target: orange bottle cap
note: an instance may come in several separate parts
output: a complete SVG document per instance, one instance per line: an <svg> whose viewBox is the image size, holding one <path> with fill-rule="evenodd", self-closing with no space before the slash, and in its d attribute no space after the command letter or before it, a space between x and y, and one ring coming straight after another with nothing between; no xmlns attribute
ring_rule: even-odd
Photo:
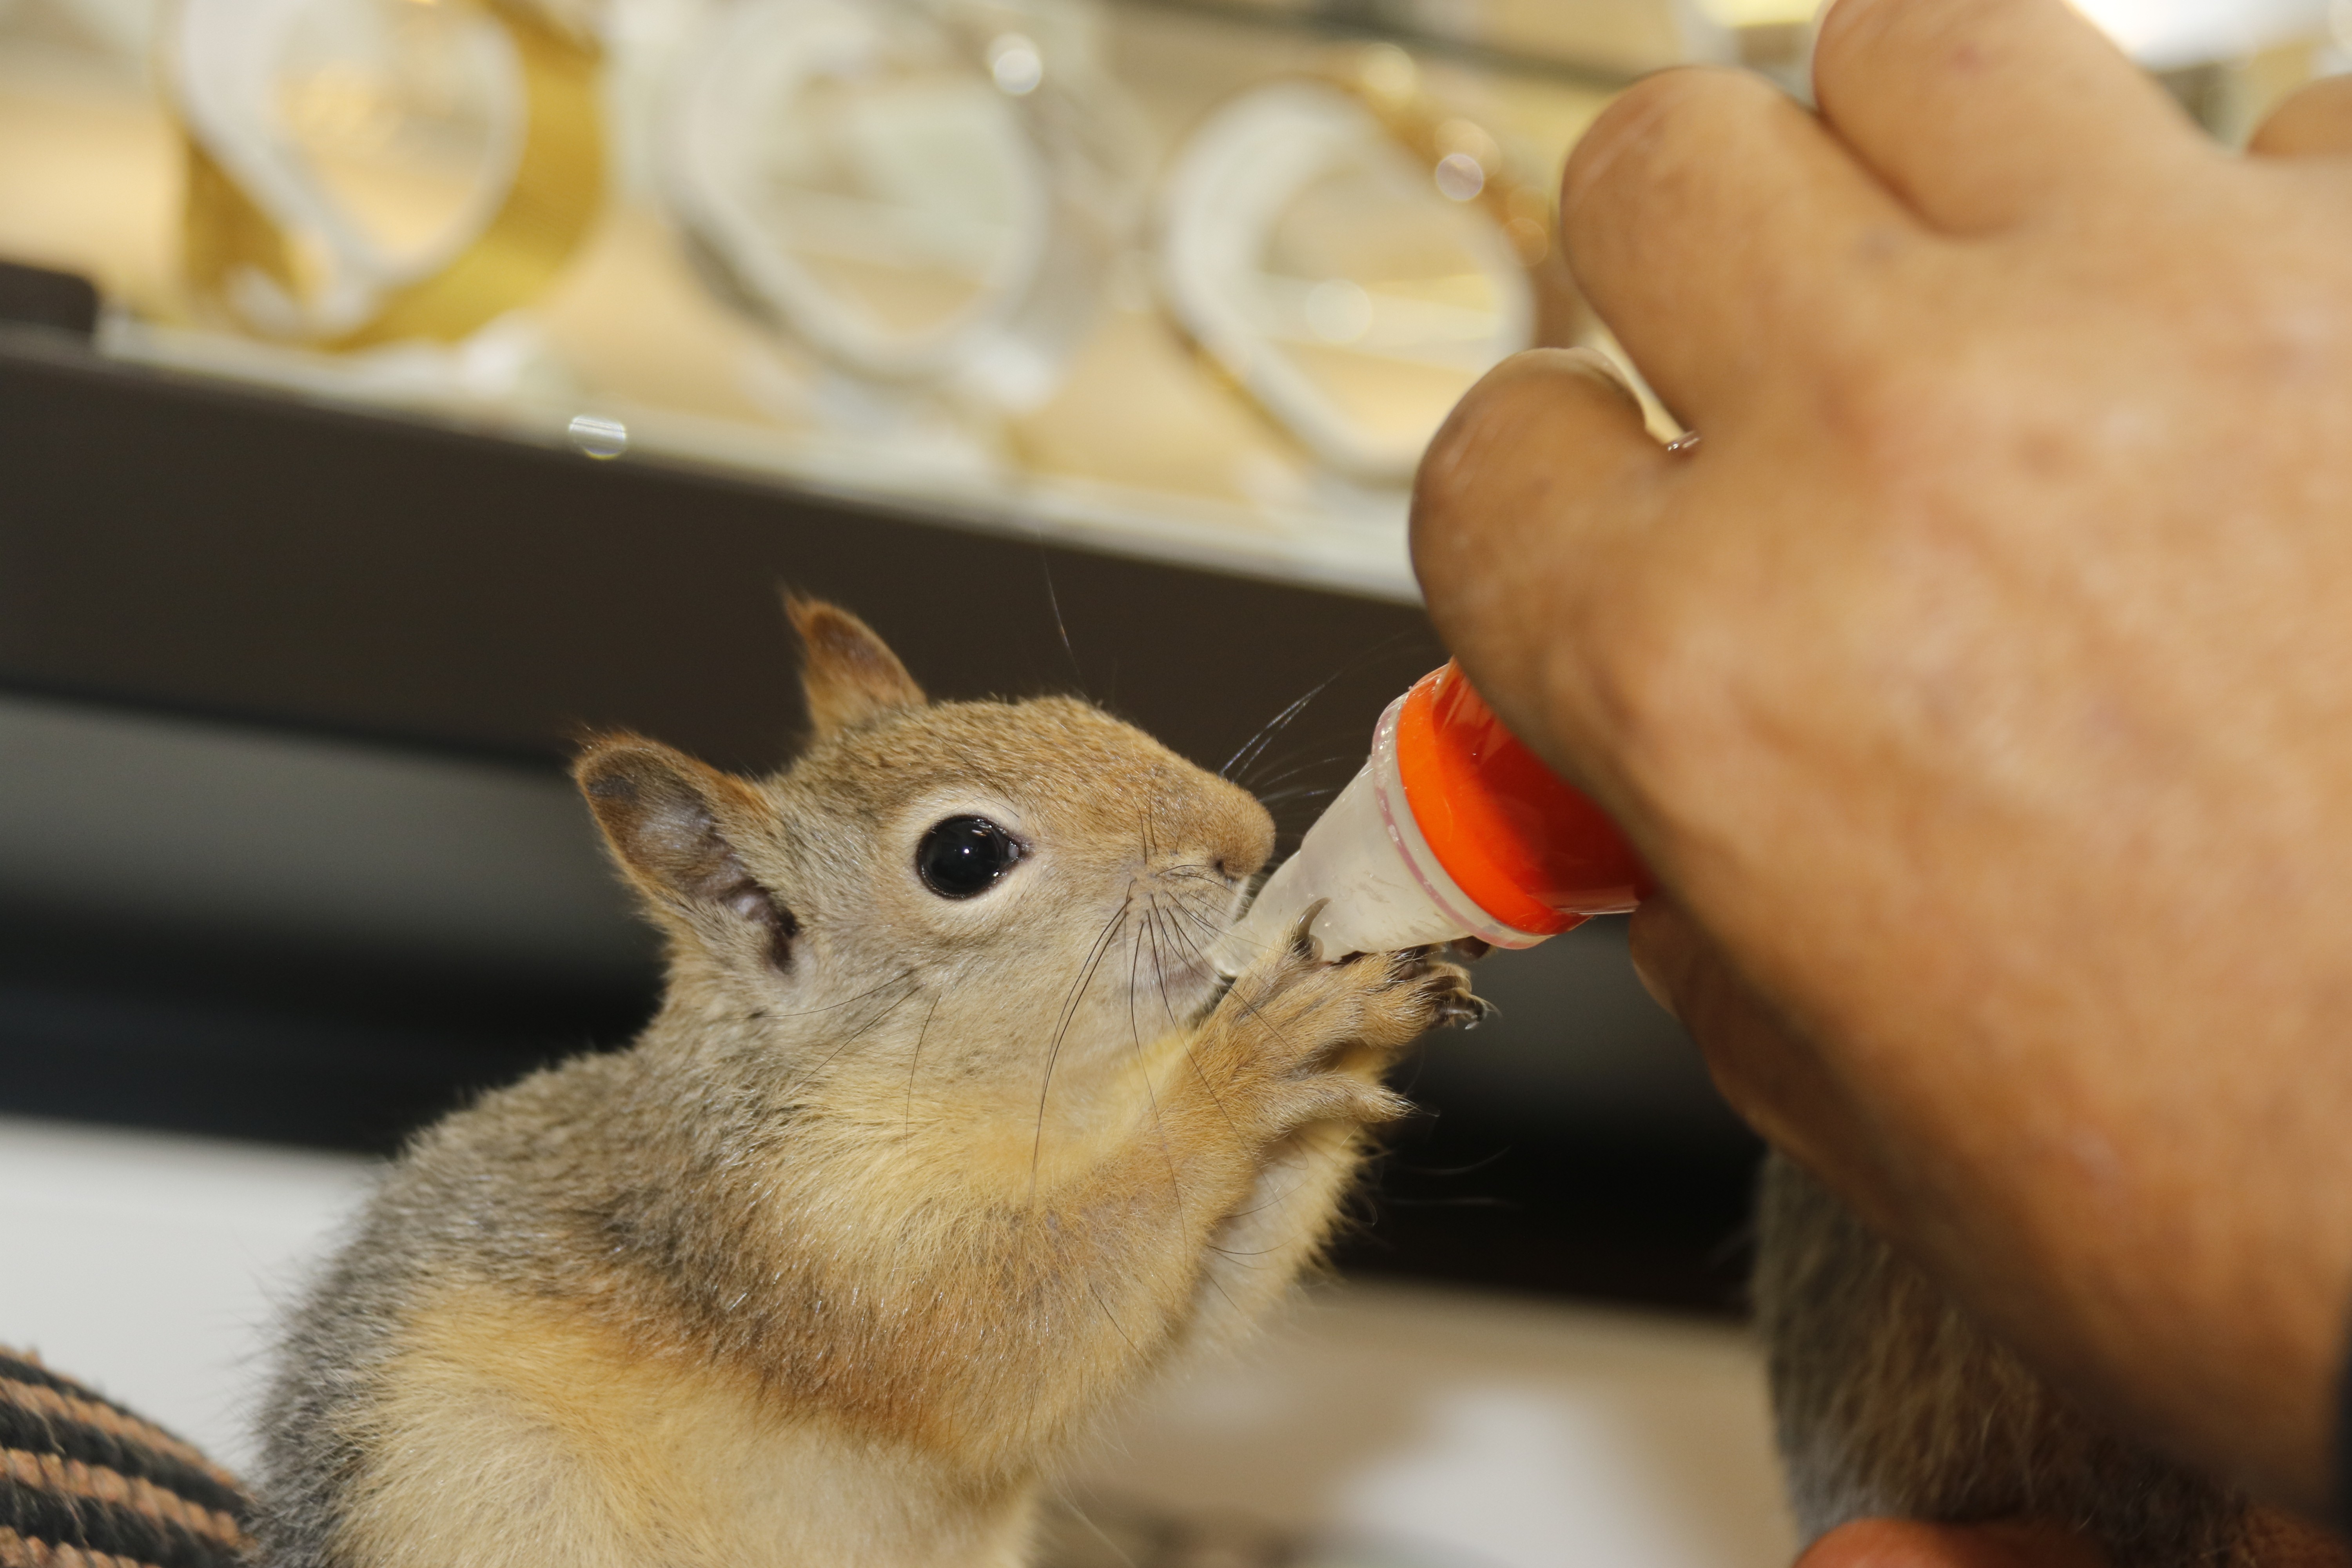
<svg viewBox="0 0 2352 1568"><path fill-rule="evenodd" d="M1597 805L1565 783L1505 729L1452 662L1415 684L1401 704L1395 734L1399 771L1412 816L1439 862L1465 893L1499 921L1531 933L1558 933L1595 914L1628 911L1654 884L1633 848Z"/></svg>

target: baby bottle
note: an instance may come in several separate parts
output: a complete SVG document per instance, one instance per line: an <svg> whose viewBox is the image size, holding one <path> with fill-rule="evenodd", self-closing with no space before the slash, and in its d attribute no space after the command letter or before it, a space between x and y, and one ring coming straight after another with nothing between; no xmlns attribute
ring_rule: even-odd
<svg viewBox="0 0 2352 1568"><path fill-rule="evenodd" d="M1328 955L1386 951L1472 937L1498 947L1524 948L1574 927L1592 915L1630 910L1651 884L1634 852L1596 805L1560 780L1503 726L1453 662L1419 680L1386 710L1375 731L1370 759L1307 833L1297 852L1276 871L1220 950L1221 966L1234 973L1285 938L1311 904L1328 900L1310 930Z"/></svg>

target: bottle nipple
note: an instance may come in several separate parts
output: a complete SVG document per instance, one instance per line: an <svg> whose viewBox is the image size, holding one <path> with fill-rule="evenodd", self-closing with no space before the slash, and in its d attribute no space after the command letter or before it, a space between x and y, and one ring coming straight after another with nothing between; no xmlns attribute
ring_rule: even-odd
<svg viewBox="0 0 2352 1568"><path fill-rule="evenodd" d="M1525 948L1600 914L1632 910L1652 884L1638 858L1599 807L1556 775L1505 728L1452 662L1419 681L1383 713L1368 763L1307 835L1297 853L1276 871L1220 950L1220 965L1231 973L1287 935L1309 906L1325 901L1310 931L1331 957L1475 937L1495 946Z"/></svg>

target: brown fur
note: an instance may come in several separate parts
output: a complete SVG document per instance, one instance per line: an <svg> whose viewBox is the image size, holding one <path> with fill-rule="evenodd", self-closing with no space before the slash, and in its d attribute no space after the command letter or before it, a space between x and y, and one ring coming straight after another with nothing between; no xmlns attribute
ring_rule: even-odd
<svg viewBox="0 0 2352 1568"><path fill-rule="evenodd" d="M839 609L798 602L814 740L793 767L768 780L735 779L635 736L598 742L576 772L619 864L669 936L673 978L662 1012L633 1050L541 1073L430 1131L407 1152L293 1329L271 1420L262 1562L358 1568L415 1564L1018 1564L1038 1481L1091 1423L1174 1356L1246 1322L1282 1292L1322 1244L1360 1151L1360 1127L1401 1108L1377 1074L1431 1020L1471 1009L1461 971L1410 954L1321 964L1296 946L1255 967L1223 995L1204 953L1269 851L1271 824L1250 797L1076 700L930 705L873 633ZM1028 850L984 895L942 900L915 876L915 845L942 818L976 813L1004 824Z"/></svg>
<svg viewBox="0 0 2352 1568"><path fill-rule="evenodd" d="M2087 1535L2115 1568L2352 1568L2345 1548L2321 1532L2194 1474L2084 1411L1973 1322L1923 1272L1873 1234L1810 1175L1777 1153L1768 1161L1762 1187L1755 1299L1759 1326L1767 1343L1777 1428L1801 1532L1808 1541L1853 1519L1898 1518L1953 1524L2019 1520L2055 1525Z"/></svg>

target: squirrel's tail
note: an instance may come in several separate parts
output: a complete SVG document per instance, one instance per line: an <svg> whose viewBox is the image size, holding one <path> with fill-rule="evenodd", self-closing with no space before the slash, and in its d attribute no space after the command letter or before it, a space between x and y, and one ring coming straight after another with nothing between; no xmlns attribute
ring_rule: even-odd
<svg viewBox="0 0 2352 1568"><path fill-rule="evenodd" d="M251 1545L252 1498L238 1480L188 1443L79 1383L44 1367L37 1357L0 1346L0 1566L33 1568L242 1568Z"/></svg>

